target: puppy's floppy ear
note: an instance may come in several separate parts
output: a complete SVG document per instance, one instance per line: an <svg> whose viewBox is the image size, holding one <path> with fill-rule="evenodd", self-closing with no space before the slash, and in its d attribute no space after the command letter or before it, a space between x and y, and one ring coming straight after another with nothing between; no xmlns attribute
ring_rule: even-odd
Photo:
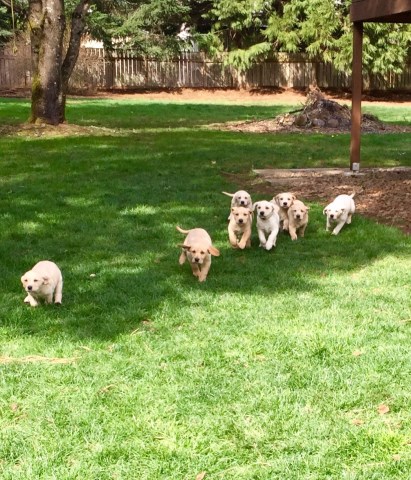
<svg viewBox="0 0 411 480"><path fill-rule="evenodd" d="M256 207L259 202L255 202L252 206L252 211L254 212Z"/></svg>
<svg viewBox="0 0 411 480"><path fill-rule="evenodd" d="M220 256L220 251L215 247L214 246L210 245L208 249L208 251L211 255L216 256Z"/></svg>
<svg viewBox="0 0 411 480"><path fill-rule="evenodd" d="M324 215L328 213L328 209L326 206L323 210L323 213Z"/></svg>
<svg viewBox="0 0 411 480"><path fill-rule="evenodd" d="M191 247L191 246L183 244L179 244L177 245L185 250L189 250Z"/></svg>
<svg viewBox="0 0 411 480"><path fill-rule="evenodd" d="M43 284L47 285L49 282L49 277L45 276L41 277L43 278Z"/></svg>
<svg viewBox="0 0 411 480"><path fill-rule="evenodd" d="M293 201L296 200L296 195L295 194L291 194L292 199Z"/></svg>

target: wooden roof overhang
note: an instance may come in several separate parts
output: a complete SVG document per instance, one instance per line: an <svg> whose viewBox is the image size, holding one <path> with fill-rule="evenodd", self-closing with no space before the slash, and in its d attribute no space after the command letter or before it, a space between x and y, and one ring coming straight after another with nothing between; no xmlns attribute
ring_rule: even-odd
<svg viewBox="0 0 411 480"><path fill-rule="evenodd" d="M351 20L354 22L363 21L361 22L396 23L411 23L411 0L353 0L351 7Z"/></svg>
<svg viewBox="0 0 411 480"><path fill-rule="evenodd" d="M350 167L352 171L358 171L360 163L361 114L362 76L362 56L363 34L363 22L391 23L411 23L411 0L352 0L350 12L351 19L353 23L353 54L352 77L352 121L351 134L350 157Z"/></svg>

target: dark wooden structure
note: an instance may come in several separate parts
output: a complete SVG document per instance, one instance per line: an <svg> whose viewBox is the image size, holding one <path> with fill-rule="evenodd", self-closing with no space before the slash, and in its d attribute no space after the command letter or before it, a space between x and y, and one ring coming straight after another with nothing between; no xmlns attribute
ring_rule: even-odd
<svg viewBox="0 0 411 480"><path fill-rule="evenodd" d="M352 121L351 134L350 157L350 167L352 171L358 171L360 163L361 121L362 70L363 25L364 22L392 23L411 23L411 0L352 0L351 11L351 19L353 23L353 54L352 77Z"/></svg>

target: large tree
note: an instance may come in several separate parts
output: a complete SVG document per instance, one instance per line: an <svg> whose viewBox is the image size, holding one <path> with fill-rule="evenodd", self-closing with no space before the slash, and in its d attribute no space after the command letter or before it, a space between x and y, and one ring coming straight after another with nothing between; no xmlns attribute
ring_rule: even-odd
<svg viewBox="0 0 411 480"><path fill-rule="evenodd" d="M65 121L65 110L69 81L79 55L82 36L86 32L95 38L102 40L107 48L112 48L114 44L134 50L142 55L159 56L175 54L178 49L178 43L176 35L188 13L189 9L183 2L171 0L70 0L79 3L70 3L65 6L63 0L29 0L28 18L31 40L32 62L32 83L31 122L38 123L58 124ZM70 16L70 22L66 22L66 17Z"/></svg>
<svg viewBox="0 0 411 480"><path fill-rule="evenodd" d="M65 103L69 79L78 57L81 39L85 26L85 18L90 5L90 0L80 0L73 10L70 24L68 46L63 59L63 42L66 25L66 17L63 0L29 0L29 8L28 21L30 30L32 59L32 83L31 122L36 123L45 123L57 125L65 120Z"/></svg>

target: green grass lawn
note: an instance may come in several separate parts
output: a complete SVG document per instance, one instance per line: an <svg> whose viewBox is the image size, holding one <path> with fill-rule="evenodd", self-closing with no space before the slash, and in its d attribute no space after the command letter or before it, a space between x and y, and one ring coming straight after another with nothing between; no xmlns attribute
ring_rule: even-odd
<svg viewBox="0 0 411 480"><path fill-rule="evenodd" d="M207 130L207 124L233 120L266 118L289 110L291 106L199 104L96 100L70 100L67 112L70 123L112 128L112 135L30 138L19 135L0 138L0 271L0 478L7 480L33 479L84 480L189 480L206 471L205 480L410 479L411 473L410 327L411 239L398 231L358 216L335 237L326 233L322 205L312 203L306 237L293 242L283 233L272 252L260 250L255 229L250 251L232 250L228 243L227 222L230 199L220 193L242 188L225 180L224 172L250 173L253 168L349 166L349 135L248 134ZM54 260L64 275L63 305L31 308L24 305L20 276L40 259ZM178 244L184 239L174 226L207 228L220 252L205 283L196 282L187 264L180 266ZM369 134L362 137L363 166L411 166L411 134ZM0 99L0 125L17 124L28 118L29 104L26 100ZM372 106L367 110L388 122L411 124L409 110L403 107L384 109Z"/></svg>

